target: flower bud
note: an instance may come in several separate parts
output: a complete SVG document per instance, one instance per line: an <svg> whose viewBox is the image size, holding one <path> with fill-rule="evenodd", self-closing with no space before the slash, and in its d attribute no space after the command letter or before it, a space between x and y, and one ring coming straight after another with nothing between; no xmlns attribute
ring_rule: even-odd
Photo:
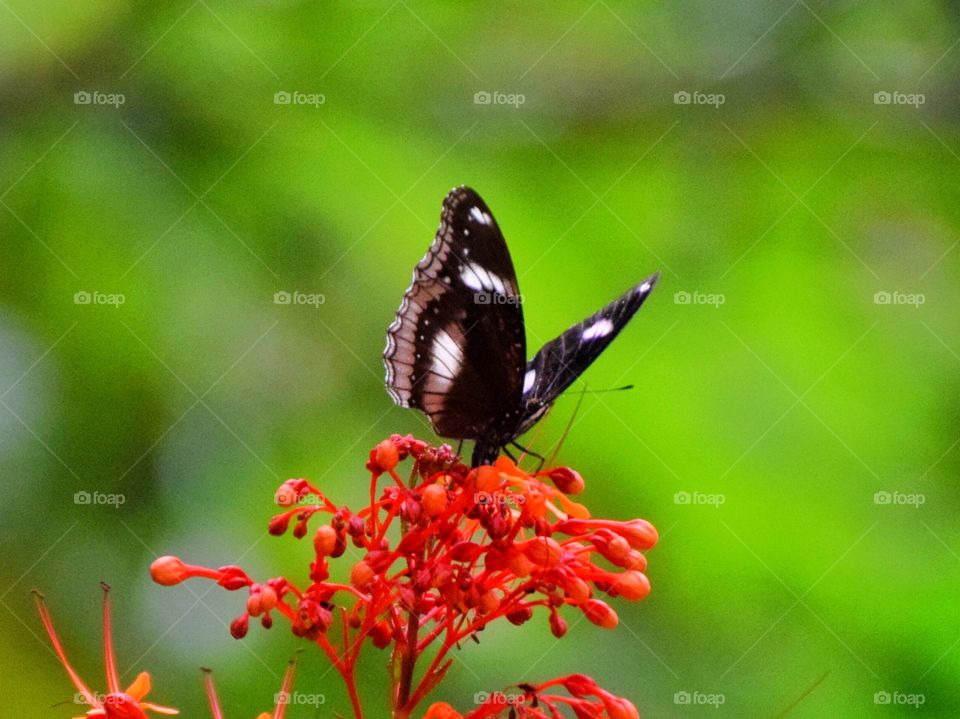
<svg viewBox="0 0 960 719"><path fill-rule="evenodd" d="M399 451L395 442L390 439L385 439L376 446L373 459L378 467L383 471L389 471L394 469L399 462Z"/></svg>
<svg viewBox="0 0 960 719"><path fill-rule="evenodd" d="M572 576L565 580L562 585L564 592L567 597L575 602L582 602L590 598L591 594L591 590L588 584L578 577Z"/></svg>
<svg viewBox="0 0 960 719"><path fill-rule="evenodd" d="M622 574L612 587L615 592L620 595L629 600L640 600L645 598L650 592L651 588L649 580L643 572L635 571L627 571Z"/></svg>
<svg viewBox="0 0 960 719"><path fill-rule="evenodd" d="M549 537L538 537L526 543L524 547L524 552L529 559L536 564L543 566L553 566L559 563L563 552L561 545L555 540Z"/></svg>
<svg viewBox="0 0 960 719"><path fill-rule="evenodd" d="M323 557L330 556L336 548L337 540L337 533L331 525L324 525L317 528L314 537L314 548L318 557Z"/></svg>
<svg viewBox="0 0 960 719"><path fill-rule="evenodd" d="M657 531L653 525L645 520L641 519L635 519L628 522L623 523L616 531L627 540L634 549L650 549L658 542L658 535Z"/></svg>
<svg viewBox="0 0 960 719"><path fill-rule="evenodd" d="M229 591L235 591L251 585L252 581L242 568L234 565L228 565L220 568L216 570L219 575L217 583Z"/></svg>
<svg viewBox="0 0 960 719"><path fill-rule="evenodd" d="M369 635L374 646L381 649L389 645L392 638L392 632L389 625L386 621L381 620L375 624L370 628Z"/></svg>
<svg viewBox="0 0 960 719"><path fill-rule="evenodd" d="M274 499L276 504L282 507L291 507L299 501L299 493L296 488L292 486L289 482L286 482L277 489Z"/></svg>
<svg viewBox="0 0 960 719"><path fill-rule="evenodd" d="M563 637L567 633L568 627L568 623L556 611L552 611L549 616L549 620L551 632L558 639Z"/></svg>
<svg viewBox="0 0 960 719"><path fill-rule="evenodd" d="M243 614L232 621L230 625L230 632L234 639L241 639L247 634L249 625L249 619L247 614Z"/></svg>
<svg viewBox="0 0 960 719"><path fill-rule="evenodd" d="M531 574L535 566L533 562L523 553L518 553L509 558L509 565L511 570L516 577L525 577Z"/></svg>
<svg viewBox="0 0 960 719"><path fill-rule="evenodd" d="M563 493L569 495L575 495L580 493L584 490L585 484L580 474L568 467L558 467L548 471L548 476L557 488Z"/></svg>
<svg viewBox="0 0 960 719"><path fill-rule="evenodd" d="M531 618L533 613L531 607L524 605L522 605L506 615L508 620L513 624L519 626L526 622Z"/></svg>
<svg viewBox="0 0 960 719"><path fill-rule="evenodd" d="M617 626L619 620L617 614L611 607L601 600L591 599L581 605L581 609L589 621L602 628L611 629Z"/></svg>
<svg viewBox="0 0 960 719"><path fill-rule="evenodd" d="M583 674L575 674L565 677L561 682L566 690L575 697L581 697L596 694L598 688L596 682L588 676Z"/></svg>
<svg viewBox="0 0 960 719"><path fill-rule="evenodd" d="M347 532L354 538L362 538L365 532L365 523L362 517L353 514L348 521L347 526Z"/></svg>
<svg viewBox="0 0 960 719"><path fill-rule="evenodd" d="M403 520L410 524L416 523L421 514L422 508L420 502L413 498L408 497L401 502L400 515Z"/></svg>
<svg viewBox="0 0 960 719"><path fill-rule="evenodd" d="M631 550L629 542L622 536L606 530L601 530L594 535L591 539L592 542L602 556L610 562L619 566L623 566L624 559L628 556Z"/></svg>
<svg viewBox="0 0 960 719"><path fill-rule="evenodd" d="M150 571L152 579L157 583L164 586L175 586L191 576L187 567L180 559L174 556L167 555L157 559L150 565Z"/></svg>
<svg viewBox="0 0 960 719"><path fill-rule="evenodd" d="M446 508L448 500L446 490L442 485L434 483L426 486L422 492L422 500L423 508L429 517L433 518L439 516Z"/></svg>
<svg viewBox="0 0 960 719"><path fill-rule="evenodd" d="M636 550L631 550L631 551L620 565L627 569L635 570L643 572L647 570L647 559L643 554Z"/></svg>
<svg viewBox="0 0 960 719"><path fill-rule="evenodd" d="M252 616L258 616L271 610L275 607L277 600L277 595L275 590L269 585L262 585L250 593L247 600L247 613Z"/></svg>
<svg viewBox="0 0 960 719"><path fill-rule="evenodd" d="M284 513L272 517L268 526L268 532L274 536L281 536L287 531L289 523L293 515L289 513Z"/></svg>
<svg viewBox="0 0 960 719"><path fill-rule="evenodd" d="M616 698L604 703L605 707L610 719L641 719L638 711L632 703L622 698Z"/></svg>
<svg viewBox="0 0 960 719"><path fill-rule="evenodd" d="M371 584L375 575L371 567L364 559L355 564L351 570L350 579L351 584L358 589L363 590Z"/></svg>

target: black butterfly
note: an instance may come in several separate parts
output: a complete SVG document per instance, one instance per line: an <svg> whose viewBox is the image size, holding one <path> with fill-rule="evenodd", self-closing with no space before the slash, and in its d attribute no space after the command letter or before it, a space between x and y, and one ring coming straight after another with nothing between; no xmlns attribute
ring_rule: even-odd
<svg viewBox="0 0 960 719"><path fill-rule="evenodd" d="M432 246L414 269L412 282L388 331L384 358L387 390L398 406L418 408L427 414L438 436L475 440L472 465L488 463L543 416L559 395L596 359L636 312L652 290L660 274L654 274L593 315L544 345L528 363L526 357L525 331L516 276L503 235L484 201L472 190L464 186L451 191L444 200L440 224Z"/></svg>

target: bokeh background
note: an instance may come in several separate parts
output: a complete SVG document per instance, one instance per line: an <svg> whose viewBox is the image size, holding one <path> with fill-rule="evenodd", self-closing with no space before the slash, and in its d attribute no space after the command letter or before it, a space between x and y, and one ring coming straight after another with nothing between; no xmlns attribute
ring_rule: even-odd
<svg viewBox="0 0 960 719"><path fill-rule="evenodd" d="M654 593L640 605L619 604L622 626L608 633L581 622L557 643L542 616L520 629L501 625L464 650L438 696L468 710L476 691L581 671L633 700L645 716L957 716L960 711L960 524L957 519L960 256L958 236L960 14L956 2L570 2L492 4L248 2L129 3L0 1L0 670L9 716L73 716L72 689L43 636L28 590L44 590L73 660L90 682L102 688L99 580L113 584L119 665L127 681L145 667L154 675L154 700L179 706L187 717L206 716L198 667L213 666L231 717L269 708L285 663L300 644L281 625L234 642L226 628L242 598L203 584L160 589L146 571L157 554L175 553L212 566L240 562L255 576L303 576L310 547L264 535L275 486L289 476L306 476L354 506L363 500L366 451L393 431L432 437L421 417L392 406L382 386L383 333L436 226L441 198L452 185L470 183L486 198L505 232L519 273L531 350L657 268L664 276L651 301L583 379L591 389L634 383L634 391L587 395L558 460L579 468L589 483L585 499L598 513L651 519L663 536L649 556ZM324 707L295 706L292 717L330 716L348 710L334 673L308 651L296 688L326 695ZM383 656L370 655L362 679L372 716L387 716ZM541 452L554 446L577 403L572 395L528 438ZM121 506L77 504L78 491L123 495ZM275 304L277 291L323 296L323 304Z"/></svg>

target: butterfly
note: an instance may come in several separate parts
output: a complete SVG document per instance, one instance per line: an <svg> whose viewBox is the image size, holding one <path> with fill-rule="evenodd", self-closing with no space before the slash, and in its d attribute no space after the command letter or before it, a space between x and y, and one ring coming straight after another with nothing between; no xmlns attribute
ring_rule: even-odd
<svg viewBox="0 0 960 719"><path fill-rule="evenodd" d="M412 281L388 330L384 359L387 391L398 406L418 408L427 415L436 433L443 437L475 441L471 465L488 464L529 429L545 414L560 394L575 381L620 332L653 290L660 273L649 277L600 310L547 343L528 362L521 296L513 264L504 238L488 206L473 189L463 186L453 189L444 199L438 233L426 254L414 268Z"/></svg>

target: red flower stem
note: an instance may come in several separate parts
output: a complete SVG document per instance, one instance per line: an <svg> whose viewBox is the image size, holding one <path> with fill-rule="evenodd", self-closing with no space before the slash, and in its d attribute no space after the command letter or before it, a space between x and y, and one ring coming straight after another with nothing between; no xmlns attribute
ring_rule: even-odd
<svg viewBox="0 0 960 719"><path fill-rule="evenodd" d="M379 531L378 526L378 515L376 498L377 482L377 475L372 473L369 492L370 506L370 514L373 527L373 533L376 537Z"/></svg>
<svg viewBox="0 0 960 719"><path fill-rule="evenodd" d="M394 719L406 719L415 705L409 701L413 682L413 678L418 652L417 640L420 621L415 605L419 602L419 595L415 593L413 605L408 612L406 642L401 667L401 674L397 698L397 706L394 713Z"/></svg>
<svg viewBox="0 0 960 719"><path fill-rule="evenodd" d="M363 713L358 693L356 687L353 664L346 662L339 657L335 649L323 633L316 640L316 642L326 654L342 678L347 689L355 719L363 719Z"/></svg>
<svg viewBox="0 0 960 719"><path fill-rule="evenodd" d="M400 502L393 502L384 521L381 526L379 533L374 530L374 535L376 538L376 544L379 544L385 536L393 520L396 516L400 507ZM377 516L375 512L373 516Z"/></svg>

